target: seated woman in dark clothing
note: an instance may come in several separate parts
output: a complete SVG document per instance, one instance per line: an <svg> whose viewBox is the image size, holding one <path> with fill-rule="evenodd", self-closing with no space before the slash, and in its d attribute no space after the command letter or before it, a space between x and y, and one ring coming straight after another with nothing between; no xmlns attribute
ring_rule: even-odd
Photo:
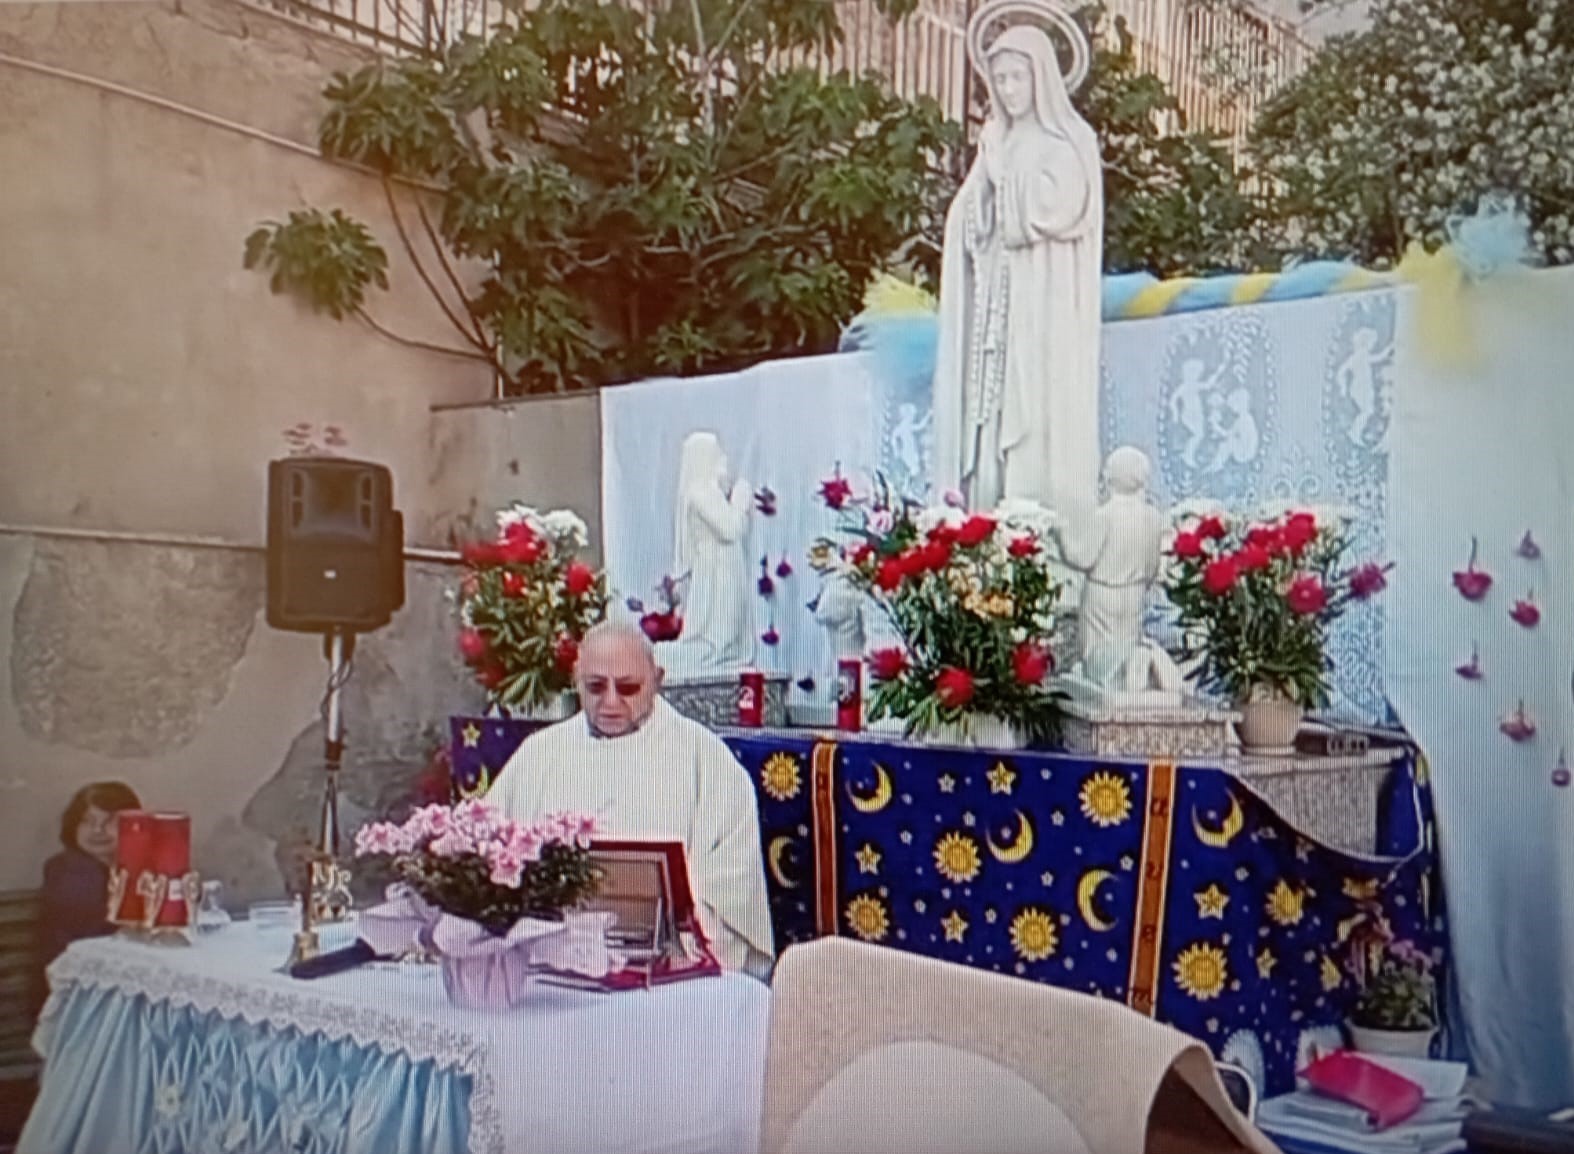
<svg viewBox="0 0 1574 1154"><path fill-rule="evenodd" d="M60 836L64 849L45 862L43 887L40 896L40 963L46 966L75 940L111 933L113 928L107 920L107 895L109 872L116 859L118 812L142 808L137 794L125 783L112 781L92 783L78 791L63 813Z"/></svg>

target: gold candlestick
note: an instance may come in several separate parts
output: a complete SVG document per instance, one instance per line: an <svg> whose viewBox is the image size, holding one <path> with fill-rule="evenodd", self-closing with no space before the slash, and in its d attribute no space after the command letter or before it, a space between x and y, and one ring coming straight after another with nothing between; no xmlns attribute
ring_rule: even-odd
<svg viewBox="0 0 1574 1154"><path fill-rule="evenodd" d="M291 954L284 967L286 972L299 963L317 957L320 951L319 939L315 930L314 907L314 888L309 877L301 895L301 928L294 936Z"/></svg>

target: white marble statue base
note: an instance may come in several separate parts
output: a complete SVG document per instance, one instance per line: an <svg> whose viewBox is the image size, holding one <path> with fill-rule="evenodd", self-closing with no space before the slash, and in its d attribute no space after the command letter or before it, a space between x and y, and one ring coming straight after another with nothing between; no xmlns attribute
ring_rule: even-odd
<svg viewBox="0 0 1574 1154"><path fill-rule="evenodd" d="M1156 711L1175 711L1184 708L1184 694L1180 691L1152 689L1137 691L1120 691L1107 689L1091 682L1073 672L1059 679L1057 686L1068 695L1069 700L1095 712L1147 714Z"/></svg>
<svg viewBox="0 0 1574 1154"><path fill-rule="evenodd" d="M709 727L737 727L738 721L739 673L694 677L666 677L660 694L678 712ZM791 678L787 673L764 673L765 685L765 699L763 709L763 726L773 728L784 727L788 724L787 695Z"/></svg>
<svg viewBox="0 0 1574 1154"><path fill-rule="evenodd" d="M1073 699L1066 703L1062 736L1067 752L1104 757L1131 757L1177 759L1221 759L1229 750L1233 734L1232 725L1240 716L1233 711L1189 698L1176 707L1117 708L1105 703L1090 703Z"/></svg>

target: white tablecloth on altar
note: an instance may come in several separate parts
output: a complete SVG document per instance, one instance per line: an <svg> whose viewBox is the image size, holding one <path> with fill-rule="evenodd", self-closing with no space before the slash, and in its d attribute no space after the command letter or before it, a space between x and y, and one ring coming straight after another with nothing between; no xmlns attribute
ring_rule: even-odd
<svg viewBox="0 0 1574 1154"><path fill-rule="evenodd" d="M49 969L53 999L63 999L74 984L106 987L184 1006L402 1053L471 1075L470 1148L480 1154L747 1154L757 1148L769 1000L769 989L753 978L732 974L636 992L599 994L542 986L512 1012L493 1014L459 1009L448 1003L437 966L378 965L312 981L296 980L274 971L288 951L288 935L262 934L242 922L186 948L158 947L109 937L76 943ZM35 1042L48 1061L44 1077L70 1077L73 1056L53 1048L47 1008Z"/></svg>

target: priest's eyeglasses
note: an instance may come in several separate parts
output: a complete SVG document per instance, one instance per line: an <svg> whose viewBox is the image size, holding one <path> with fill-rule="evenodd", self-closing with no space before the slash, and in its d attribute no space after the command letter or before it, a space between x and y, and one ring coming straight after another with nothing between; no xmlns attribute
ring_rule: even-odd
<svg viewBox="0 0 1574 1154"><path fill-rule="evenodd" d="M618 679L612 682L602 677L591 677L586 680L583 689L586 694L592 696L602 696L607 693L610 685L621 698L636 698L646 689L645 682L635 679Z"/></svg>

